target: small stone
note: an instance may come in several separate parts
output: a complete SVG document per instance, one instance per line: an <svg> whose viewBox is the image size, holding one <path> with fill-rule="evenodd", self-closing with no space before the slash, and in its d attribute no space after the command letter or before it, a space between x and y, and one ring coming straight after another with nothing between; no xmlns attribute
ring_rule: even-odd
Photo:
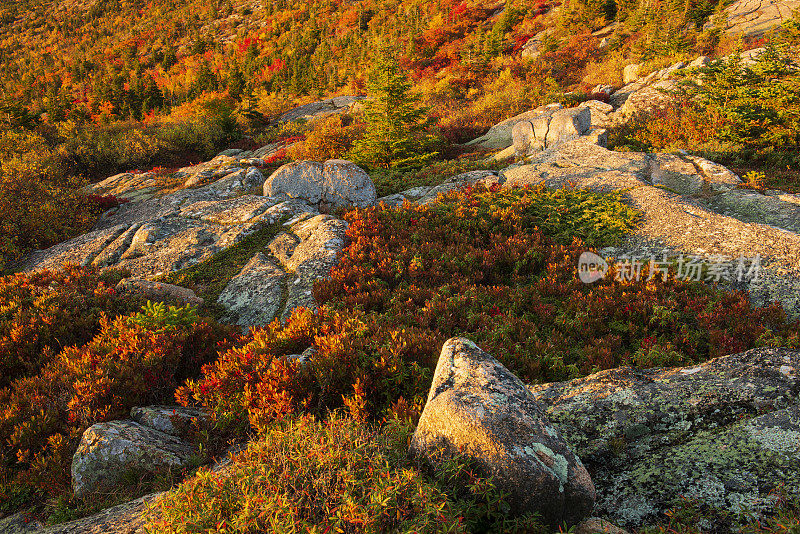
<svg viewBox="0 0 800 534"><path fill-rule="evenodd" d="M116 286L116 290L120 292L124 291L135 292L140 294L151 300L173 300L182 304L190 304L198 306L203 306L204 300L196 295L192 290L182 287L176 285L133 278L128 278L120 281Z"/></svg>
<svg viewBox="0 0 800 534"><path fill-rule="evenodd" d="M79 446L73 457L71 468L73 489L76 497L83 498L95 493L113 489L127 473L152 473L172 468L178 468L187 465L194 452L193 448L176 437L142 425L133 421L124 420L95 424L84 432Z"/></svg>
<svg viewBox="0 0 800 534"><path fill-rule="evenodd" d="M585 520L576 526L573 532L575 534L629 534L627 531L601 518L596 517L592 517Z"/></svg>
<svg viewBox="0 0 800 534"><path fill-rule="evenodd" d="M549 147L574 139L586 134L591 127L591 113L589 109L585 108L570 108L557 111L552 115L546 137L546 146Z"/></svg>
<svg viewBox="0 0 800 534"><path fill-rule="evenodd" d="M631 64L624 67L623 72L623 83L628 84L632 82L637 80L639 77L640 64Z"/></svg>

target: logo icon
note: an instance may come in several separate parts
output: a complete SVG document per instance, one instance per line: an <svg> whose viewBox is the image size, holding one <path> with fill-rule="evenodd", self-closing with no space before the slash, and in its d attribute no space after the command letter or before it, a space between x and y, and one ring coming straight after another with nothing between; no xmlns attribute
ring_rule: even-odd
<svg viewBox="0 0 800 534"><path fill-rule="evenodd" d="M589 251L585 251L580 255L578 263L578 271L579 279L584 283L589 284L603 278L609 269L608 263L601 257Z"/></svg>

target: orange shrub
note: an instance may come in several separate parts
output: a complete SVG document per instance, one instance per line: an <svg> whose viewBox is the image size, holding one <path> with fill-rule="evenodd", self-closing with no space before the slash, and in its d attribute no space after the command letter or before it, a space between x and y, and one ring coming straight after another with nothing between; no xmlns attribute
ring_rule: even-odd
<svg viewBox="0 0 800 534"><path fill-rule="evenodd" d="M93 268L81 268L70 266L63 270L13 275L0 278L0 388L7 387L14 379L38 374L42 367L49 364L62 347L87 343L99 331L101 316L106 315L113 316L134 311L142 305L142 300L129 295L123 297L115 292L114 286L123 278L122 272L110 271L102 274Z"/></svg>
<svg viewBox="0 0 800 534"><path fill-rule="evenodd" d="M364 123L354 122L350 116L334 115L315 122L312 131L307 134L304 141L290 146L286 151L286 155L292 160L304 160L325 161L329 159L342 159L350 150L355 140L360 137L364 130Z"/></svg>

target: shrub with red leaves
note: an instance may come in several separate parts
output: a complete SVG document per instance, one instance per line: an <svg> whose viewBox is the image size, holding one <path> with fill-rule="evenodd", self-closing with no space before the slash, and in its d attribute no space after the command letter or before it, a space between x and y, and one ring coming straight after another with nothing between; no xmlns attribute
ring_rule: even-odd
<svg viewBox="0 0 800 534"><path fill-rule="evenodd" d="M86 195L85 199L89 206L90 212L94 214L100 214L106 211L129 201L125 199L121 199L113 195Z"/></svg>
<svg viewBox="0 0 800 534"><path fill-rule="evenodd" d="M587 286L576 278L579 254L587 248L574 236L583 236L595 246L629 228L631 212L616 198L578 190L548 191L541 188L517 190L475 188L447 194L441 203L428 206L376 207L346 213L350 243L328 280L317 282L313 291L317 301L325 304L317 314L299 309L284 326L277 321L252 336L245 345L231 349L216 362L205 367L202 379L191 381L176 394L181 403L205 405L215 416L218 427L245 434L251 428L264 431L275 420L294 413L310 412L324 417L328 410L346 406L356 417L378 418L405 402L420 410L443 342L456 334L469 337L528 382L563 380L622 365L682 365L752 348L768 331L797 343L800 324L787 322L780 308L752 308L744 294L719 292L709 286L672 279L622 283L611 277ZM300 364L285 357L311 347L318 349L308 362Z"/></svg>
<svg viewBox="0 0 800 534"><path fill-rule="evenodd" d="M172 315L185 315L193 320L177 322L147 316L147 311L114 319L103 316L100 320L100 333L88 343L66 348L44 365L38 374L17 379L0 392L0 489L0 497L11 488L27 488L53 496L70 490L69 466L83 431L92 424L124 417L133 406L170 402L175 389L181 382L194 375L235 337L232 327L223 327L210 320L198 319L188 308L176 309Z"/></svg>

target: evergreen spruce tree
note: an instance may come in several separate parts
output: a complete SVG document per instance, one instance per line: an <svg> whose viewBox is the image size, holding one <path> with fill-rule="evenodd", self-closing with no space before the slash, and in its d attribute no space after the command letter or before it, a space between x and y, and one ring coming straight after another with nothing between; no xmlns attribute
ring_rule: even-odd
<svg viewBox="0 0 800 534"><path fill-rule="evenodd" d="M367 126L365 135L355 143L349 157L358 164L379 168L420 166L439 154L432 149L437 140L425 131L430 122L426 117L427 109L419 106L416 97L410 94L411 85L406 76L401 70L392 54L384 52L379 59L375 68L371 74L368 86L369 99L365 104L365 114Z"/></svg>

